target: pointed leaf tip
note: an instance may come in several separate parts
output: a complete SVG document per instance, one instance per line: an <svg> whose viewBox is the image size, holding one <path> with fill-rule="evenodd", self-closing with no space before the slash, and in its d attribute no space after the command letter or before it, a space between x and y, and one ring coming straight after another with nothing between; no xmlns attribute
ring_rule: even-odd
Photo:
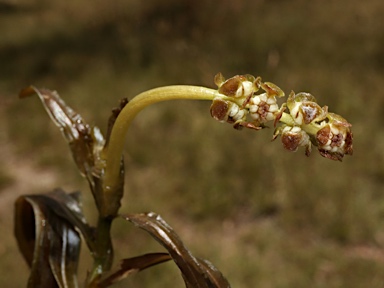
<svg viewBox="0 0 384 288"><path fill-rule="evenodd" d="M35 87L34 86L30 86L28 87L27 87L23 89L19 92L19 95L18 95L20 99L26 98L34 95L37 95L37 92Z"/></svg>

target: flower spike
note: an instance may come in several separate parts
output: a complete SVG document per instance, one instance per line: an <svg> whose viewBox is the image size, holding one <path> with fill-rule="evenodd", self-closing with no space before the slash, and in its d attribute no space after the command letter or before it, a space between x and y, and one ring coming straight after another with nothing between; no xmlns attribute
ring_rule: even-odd
<svg viewBox="0 0 384 288"><path fill-rule="evenodd" d="M328 159L341 161L344 155L353 155L353 135L351 131L351 124L339 115L329 112L327 106L320 107L316 99L312 94L305 92L296 93L291 91L286 102L279 107L276 99L285 96L284 92L276 85L270 82L262 82L261 78L250 75L237 75L226 80L220 72L214 77L220 96L215 97L211 106L211 115L214 119L232 124L237 129L246 128L257 130L265 129L267 122L272 122L275 128L279 122L283 124L275 129L273 140L280 136L283 146L286 150L296 152L300 146L305 147L305 155L310 156L313 145L317 147L320 155ZM265 92L258 93L260 89Z"/></svg>

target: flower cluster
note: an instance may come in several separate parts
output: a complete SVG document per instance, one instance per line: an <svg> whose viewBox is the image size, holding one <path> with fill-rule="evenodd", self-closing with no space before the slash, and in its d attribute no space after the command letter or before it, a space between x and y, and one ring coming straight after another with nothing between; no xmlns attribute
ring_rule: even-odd
<svg viewBox="0 0 384 288"><path fill-rule="evenodd" d="M284 93L280 88L272 83L267 82L263 83L260 77L255 78L253 75L237 75L225 81L221 73L215 76L215 82L218 87L218 92L227 97L216 97L211 106L211 114L213 118L222 122L227 122L233 124L236 129L240 129L243 127L259 130L265 127L266 122L277 119L279 114L281 114L275 97L283 97ZM261 88L265 93L256 94ZM249 122L246 118L251 118Z"/></svg>
<svg viewBox="0 0 384 288"><path fill-rule="evenodd" d="M218 87L219 96L213 99L210 111L213 118L220 121L233 124L234 128L239 129L244 127L256 130L260 130L266 127L265 123L273 121L275 128L279 121L283 124L275 129L273 140L280 135L284 149L291 151L297 151L300 146L305 147L305 154L309 157L313 145L317 147L320 154L326 158L341 161L344 155L353 155L351 124L339 115L328 112L328 106L322 107L318 105L315 97L309 93L303 92L296 94L292 91L286 102L279 107L276 98L284 97L284 92L275 84L268 82L262 82L260 77L255 78L251 75L238 75L226 80L220 73L215 76L215 83ZM261 88L262 92L258 93Z"/></svg>

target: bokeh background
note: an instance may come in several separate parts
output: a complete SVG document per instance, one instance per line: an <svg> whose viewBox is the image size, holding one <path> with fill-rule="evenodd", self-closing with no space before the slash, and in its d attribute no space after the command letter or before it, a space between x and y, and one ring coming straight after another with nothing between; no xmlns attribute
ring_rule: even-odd
<svg viewBox="0 0 384 288"><path fill-rule="evenodd" d="M122 212L156 211L168 221L195 255L210 260L220 269L234 287L384 287L384 134L381 122L384 118L383 80L384 76L384 2L380 0L315 0L311 1L297 0L232 0L212 1L170 0L54 1L0 0L0 7L0 281L1 287L24 287L28 276L27 266L18 252L13 235L13 203L20 194L47 192L61 186L67 191L81 190L88 219L93 223L95 215L86 182L78 175L67 147L57 128L52 124L37 98L17 99L18 90L31 84L55 90L90 123L106 131L106 119L121 97L131 97L147 89L170 84L188 84L214 87L213 78L218 71L229 77L247 72L276 84L288 94L290 90L310 92L317 97L319 103L344 116L353 124L355 154L340 163L324 159L314 151L310 158L305 157L303 149L294 154L284 151L279 141L271 142L273 128L257 132L245 130L239 132L210 118L208 102L178 101L156 104L139 113L127 136L125 156L127 176ZM113 228L117 260L163 249L143 232L122 221L116 221ZM133 276L115 287L183 287L182 279L175 265L170 262ZM84 277L89 261L85 247L79 277Z"/></svg>

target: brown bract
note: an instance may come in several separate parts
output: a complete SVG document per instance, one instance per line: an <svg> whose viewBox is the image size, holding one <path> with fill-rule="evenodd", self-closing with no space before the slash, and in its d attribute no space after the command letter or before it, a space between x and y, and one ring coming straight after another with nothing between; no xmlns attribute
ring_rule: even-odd
<svg viewBox="0 0 384 288"><path fill-rule="evenodd" d="M348 131L345 139L345 154L349 155L353 155L353 133L350 131Z"/></svg>
<svg viewBox="0 0 384 288"><path fill-rule="evenodd" d="M322 117L320 116L324 115L324 109L327 109L325 108L320 108L320 107L317 103L313 102L307 102L302 104L301 108L303 115L303 120L305 124L309 124L310 123L317 118Z"/></svg>
<svg viewBox="0 0 384 288"><path fill-rule="evenodd" d="M325 157L325 158L338 161L342 161L344 154L339 153L335 152L330 152L326 150L322 149L318 149L319 152L321 156Z"/></svg>
<svg viewBox="0 0 384 288"><path fill-rule="evenodd" d="M219 93L223 94L230 97L236 97L236 93L242 84L242 82L247 81L246 77L241 75L237 75L225 81L219 88Z"/></svg>
<svg viewBox="0 0 384 288"><path fill-rule="evenodd" d="M259 77L255 79L259 81L258 82L261 88L267 93L268 97L280 97L278 98L285 96L285 94L281 89L281 88L274 84L270 82L266 82L262 83L260 77Z"/></svg>
<svg viewBox="0 0 384 288"><path fill-rule="evenodd" d="M302 139L302 135L296 133L292 133L288 132L282 135L281 138L283 146L285 149L293 152L297 151L298 148Z"/></svg>
<svg viewBox="0 0 384 288"><path fill-rule="evenodd" d="M318 146L322 146L326 145L329 140L331 132L330 126L328 125L318 131L316 137L317 142Z"/></svg>
<svg viewBox="0 0 384 288"><path fill-rule="evenodd" d="M220 99L214 99L211 106L210 110L211 116L215 119L219 121L227 121L228 114L229 110L229 106L228 102Z"/></svg>

